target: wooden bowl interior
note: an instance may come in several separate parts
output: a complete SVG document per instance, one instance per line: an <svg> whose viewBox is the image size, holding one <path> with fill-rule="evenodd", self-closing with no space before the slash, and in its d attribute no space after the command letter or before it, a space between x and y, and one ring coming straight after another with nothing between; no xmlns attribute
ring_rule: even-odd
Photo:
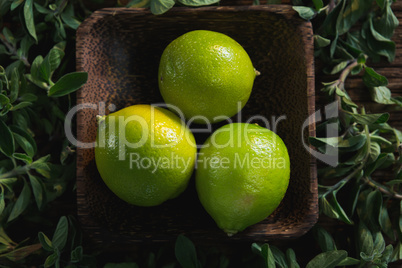
<svg viewBox="0 0 402 268"><path fill-rule="evenodd" d="M266 219L232 238L236 240L261 240L294 237L306 231L310 225L306 221L314 222L317 214L315 184L315 173L311 171L311 162L310 155L303 146L302 137L306 138L309 134L308 129L302 135L302 125L308 117L311 103L308 99L308 75L310 71L306 51L306 42L300 28L300 20L293 16L289 19L290 9L280 10L223 7L198 9L176 8L164 15L156 16L143 10L121 9L108 9L96 12L78 31L77 56L78 69L89 72L89 80L78 94L78 103L97 103L104 102L108 114L111 108L120 109L133 104L148 104L163 103L158 87L157 76L159 61L164 48L174 39L189 31L199 29L211 30L227 34L241 44L248 53L255 67L262 74L256 78L250 99L240 114L233 117L233 121L254 122L266 125L258 116L268 119L271 128L283 139L288 148L291 160L291 176L290 183L286 196L276 211ZM94 160L94 149L79 149L78 154L78 199L79 213L84 223L124 237L129 241L134 240L152 239L159 240L174 238L178 233L185 233L195 238L229 239L218 229L213 221L200 205L194 186L194 178L182 195L157 207L143 208L129 205L117 198L105 185L98 174ZM78 114L78 141L93 142L96 136L96 123L95 116L100 112L93 109L83 109ZM196 136L197 142L202 143L209 134ZM213 125L215 129L225 123ZM195 129L203 126L191 126Z"/></svg>

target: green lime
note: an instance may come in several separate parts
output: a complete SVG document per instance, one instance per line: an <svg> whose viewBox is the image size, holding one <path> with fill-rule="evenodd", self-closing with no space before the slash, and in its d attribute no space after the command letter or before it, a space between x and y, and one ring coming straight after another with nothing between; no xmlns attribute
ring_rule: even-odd
<svg viewBox="0 0 402 268"><path fill-rule="evenodd" d="M186 118L198 123L212 123L222 121L236 114L244 107L250 96L255 78L258 73L254 68L250 58L242 46L230 37L221 33L203 30L197 30L186 33L170 43L163 52L160 62L158 78L160 91L165 102L179 108Z"/></svg>
<svg viewBox="0 0 402 268"><path fill-rule="evenodd" d="M169 199L176 197L185 190L194 168L196 156L196 146L194 136L186 125L174 114L170 111L162 108L148 105L133 105L99 119L98 131L96 141L95 156L97 168L106 185L119 197L129 203L140 206L153 206L158 205Z"/></svg>
<svg viewBox="0 0 402 268"><path fill-rule="evenodd" d="M236 123L222 126L211 135L200 150L197 162L196 179L196 186L199 198L203 206L222 230L231 235L243 230L249 226L261 221L270 215L279 205L287 190L290 174L290 162L287 149L281 138L272 131L254 124Z"/></svg>

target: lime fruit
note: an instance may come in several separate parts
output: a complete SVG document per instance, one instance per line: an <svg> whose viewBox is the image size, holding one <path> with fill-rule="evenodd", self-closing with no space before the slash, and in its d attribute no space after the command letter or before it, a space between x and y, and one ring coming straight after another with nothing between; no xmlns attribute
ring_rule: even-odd
<svg viewBox="0 0 402 268"><path fill-rule="evenodd" d="M243 230L247 227L261 221L270 215L278 206L286 193L289 182L290 172L290 162L287 149L281 138L273 132L256 124L235 123L222 126L211 135L204 144L199 153L196 172L196 187L200 201L205 209L215 221L219 228L223 229L229 236Z"/></svg>
<svg viewBox="0 0 402 268"><path fill-rule="evenodd" d="M98 131L96 139L95 158L98 171L106 185L119 197L129 203L140 206L153 206L158 205L169 199L176 197L185 190L194 168L196 156L196 143L193 135L187 126L174 114L169 110L148 105L133 105L98 119Z"/></svg>
<svg viewBox="0 0 402 268"><path fill-rule="evenodd" d="M247 53L241 45L225 34L204 30L195 30L187 33L172 41L165 49L161 57L158 76L159 88L165 102L176 107L189 119L196 123L213 123L225 120L239 112L249 99L255 78L258 73L255 69Z"/></svg>

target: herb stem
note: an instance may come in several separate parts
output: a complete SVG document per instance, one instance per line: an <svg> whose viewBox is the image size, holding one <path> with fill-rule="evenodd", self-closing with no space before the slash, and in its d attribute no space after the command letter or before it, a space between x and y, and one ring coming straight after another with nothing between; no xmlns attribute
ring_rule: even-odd
<svg viewBox="0 0 402 268"><path fill-rule="evenodd" d="M31 66L26 57L18 55L17 50L13 45L8 42L3 34L0 34L0 38L1 42L5 45L11 54L17 57L23 62L25 66L29 68Z"/></svg>
<svg viewBox="0 0 402 268"><path fill-rule="evenodd" d="M31 168L30 165L26 165L24 166L19 166L10 171L5 173L0 176L0 182L3 179L13 178L14 177L27 173L30 169Z"/></svg>
<svg viewBox="0 0 402 268"><path fill-rule="evenodd" d="M375 183L369 178L365 176L366 177L363 177L366 183L370 186L376 189L377 189L384 194L392 198L396 198L397 199L402 200L402 195L389 190L389 189L386 188Z"/></svg>

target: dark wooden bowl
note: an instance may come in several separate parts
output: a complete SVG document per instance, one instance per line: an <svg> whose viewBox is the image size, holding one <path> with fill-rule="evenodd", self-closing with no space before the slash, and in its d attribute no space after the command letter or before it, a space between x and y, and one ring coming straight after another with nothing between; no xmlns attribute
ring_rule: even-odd
<svg viewBox="0 0 402 268"><path fill-rule="evenodd" d="M118 109L135 104L145 103L150 104L163 102L158 88L157 75L159 60L164 49L173 39L191 30L204 29L225 33L240 43L249 54L255 67L262 73L256 80L250 99L242 112L242 118L234 117L235 121L247 121L251 116L260 115L272 121L272 117L286 116L278 124L276 132L282 137L288 148L291 161L291 178L287 193L281 204L273 214L263 221L230 238L221 231L200 204L192 180L186 191L180 196L157 207L145 208L129 205L115 196L104 184L96 169L93 148L77 148L77 190L78 216L85 230L94 241L103 242L163 241L175 239L178 234L185 234L193 239L215 241L265 241L277 239L295 238L307 232L316 222L318 213L317 196L316 163L302 144L307 137L315 134L315 123L307 119L314 111L314 80L312 31L311 24L299 18L290 6L275 5L271 6L237 6L193 8L174 8L163 15L155 16L145 9L109 8L94 12L77 30L77 70L88 72L89 78L87 84L77 92L77 103L83 105L77 114L77 140L84 143L94 142L96 135L96 115L106 109L107 114L112 103ZM196 135L197 142L202 142L206 136ZM303 129L304 122L309 125Z"/></svg>

